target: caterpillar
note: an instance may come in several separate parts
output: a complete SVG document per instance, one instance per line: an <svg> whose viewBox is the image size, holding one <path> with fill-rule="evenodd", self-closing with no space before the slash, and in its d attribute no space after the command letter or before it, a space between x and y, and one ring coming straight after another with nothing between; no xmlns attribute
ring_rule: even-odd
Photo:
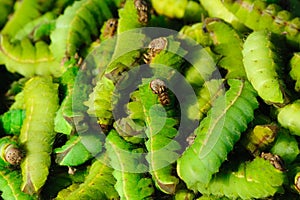
<svg viewBox="0 0 300 200"><path fill-rule="evenodd" d="M153 92L153 93L157 94L162 105L166 105L170 104L170 99L168 94L167 89L165 82L160 79L155 79L150 82L150 87Z"/></svg>
<svg viewBox="0 0 300 200"><path fill-rule="evenodd" d="M300 53L294 53L294 54L291 60L290 61L290 66L291 68L290 75L292 78L292 79L296 81L294 89L298 92L300 91Z"/></svg>
<svg viewBox="0 0 300 200"><path fill-rule="evenodd" d="M300 116L300 100L297 100L287 105L282 108L280 108L277 117L277 119L281 126L282 126L290 130L291 132L291 134L298 135L299 137L300 133L300 125L299 120L297 120Z"/></svg>
<svg viewBox="0 0 300 200"><path fill-rule="evenodd" d="M223 171L216 174L208 184L198 184L199 191L205 195L215 195L219 197L223 196L231 199L235 199L239 198L244 199L259 199L268 197L272 196L276 193L280 193L284 191L282 185L286 178L286 174L283 172L275 168L269 161L259 157L256 157L253 161L249 161L239 164L237 168L232 169L229 167Z"/></svg>
<svg viewBox="0 0 300 200"><path fill-rule="evenodd" d="M116 33L118 25L118 19L114 18L111 18L107 20L104 24L101 30L101 32L100 39L103 40L110 38L112 38Z"/></svg>
<svg viewBox="0 0 300 200"><path fill-rule="evenodd" d="M147 169L142 160L143 150L135 148L134 145L131 144L122 139L115 130L111 130L106 139L106 147L109 157L111 161L111 164L114 169L113 173L112 173L116 180L115 188L117 191L121 199L144 199L151 198L154 192L153 184L151 179L142 175L139 171Z"/></svg>
<svg viewBox="0 0 300 200"><path fill-rule="evenodd" d="M230 78L241 78L246 79L246 74L243 65L243 57L242 53L243 45L243 41L240 37L238 33L228 24L221 20L217 18L206 18L204 22L204 28L209 34L213 43L212 51L221 56L221 57L218 61L218 65L223 68L227 70L225 78L229 79Z"/></svg>
<svg viewBox="0 0 300 200"><path fill-rule="evenodd" d="M247 124L254 118L254 109L258 108L258 103L256 99L256 94L249 82L235 79L229 79L228 82L230 89L223 95L216 99L213 106L210 110L205 118L201 122L199 127L193 132L196 136L193 144L186 149L182 155L177 161L177 173L179 176L186 184L189 189L200 191L199 185L208 184L216 172L218 172L221 165L227 157L227 154L232 150L234 145L240 137L241 132L245 131Z"/></svg>
<svg viewBox="0 0 300 200"><path fill-rule="evenodd" d="M113 103L112 100L114 93L114 89L115 87L113 81L103 76L101 80L96 83L98 84L94 87L93 91L89 96L89 100L84 103L84 104L90 108L87 111L88 114L98 118L98 122L105 133L107 130L109 125L110 126L113 122L113 113L112 113L114 101Z"/></svg>
<svg viewBox="0 0 300 200"><path fill-rule="evenodd" d="M119 101L121 93L117 90L126 90L126 85L131 87L130 83L127 82L126 75L128 71L139 65L139 61L142 57L141 51L144 46L145 35L139 30L129 30L135 26L137 29L141 24L132 24L134 26L127 28L121 25L127 22L127 20L131 20L132 14L137 17L136 12L128 13L127 10L135 9L133 0L129 1L126 1L124 8L119 11L120 19L119 17L118 24L117 33L119 33L127 30L127 32L122 34L118 34L114 44L110 46L113 50L108 61L104 61L105 65L99 64L105 68L97 78L96 76L96 85L85 104L89 108L87 112L90 115L98 118L98 122L104 131L108 130L113 123L113 111ZM134 44L129 46L125 44L129 43ZM112 42L109 39L108 42ZM105 46L108 43L104 43Z"/></svg>
<svg viewBox="0 0 300 200"><path fill-rule="evenodd" d="M283 35L292 46L299 48L300 35L299 31L300 27L300 20L298 17L292 18L291 14L287 11L282 9L278 5L274 4L267 4L266 2L259 0L224 0L223 2L225 7L229 10L243 23L248 27L255 31L262 30L266 29L276 34Z"/></svg>
<svg viewBox="0 0 300 200"><path fill-rule="evenodd" d="M22 150L18 147L16 139L9 136L5 136L5 137L0 138L0 167L2 168L6 166L12 165L15 166L19 166L23 158L23 154Z"/></svg>
<svg viewBox="0 0 300 200"><path fill-rule="evenodd" d="M56 134L54 131L54 119L58 106L58 85L53 83L51 77L33 77L26 82L24 88L24 103L26 112L26 116L22 126L19 138L19 142L24 148L26 156L24 158L21 164L23 182L21 187L23 191L29 194L38 193L45 182L48 176L51 159L49 158L52 151L52 145Z"/></svg>
<svg viewBox="0 0 300 200"><path fill-rule="evenodd" d="M64 14L58 17L56 21L56 27L54 31L50 34L51 43L49 47L54 56L59 63L63 58L73 56L77 52L79 47L85 44L90 44L92 41L92 37L95 36L95 37L99 35L99 30L98 30L105 21L113 17L112 13L115 8L113 2L105 0L100 2L93 0L89 0L85 1L77 1L65 10Z"/></svg>
<svg viewBox="0 0 300 200"><path fill-rule="evenodd" d="M285 102L284 95L282 91L283 87L281 82L278 80L279 78L278 70L279 66L275 59L274 47L271 41L272 35L266 31L254 31L245 40L242 52L243 56L243 61L247 77L257 92L260 97L266 102L270 104L282 104Z"/></svg>
<svg viewBox="0 0 300 200"><path fill-rule="evenodd" d="M177 159L179 155L178 155L177 151L181 149L181 147L177 141L172 139L177 135L177 130L173 127L177 124L177 120L167 116L164 109L161 104L157 104L157 99L156 95L152 92L149 86L149 82L145 80L139 87L139 93L141 102L144 112L145 125L146 127L145 133L148 139L145 143L147 151L146 159L149 164L149 169L156 186L163 192L169 194L174 194L176 186L179 182L178 178L172 174L172 167L171 163Z"/></svg>

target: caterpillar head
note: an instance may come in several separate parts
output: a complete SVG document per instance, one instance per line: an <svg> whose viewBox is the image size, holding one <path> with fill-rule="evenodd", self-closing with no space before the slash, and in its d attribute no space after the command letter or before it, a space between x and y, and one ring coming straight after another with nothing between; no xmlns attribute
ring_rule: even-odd
<svg viewBox="0 0 300 200"><path fill-rule="evenodd" d="M144 0L135 0L134 3L135 7L137 10L139 18L138 17L139 22L143 24L147 24L149 19L149 10L147 2Z"/></svg>
<svg viewBox="0 0 300 200"><path fill-rule="evenodd" d="M168 43L167 39L164 37L160 37L155 39L154 39L149 43L148 48L149 48L149 52L145 54L144 55L144 59L145 63L150 63L153 58L164 49L167 47Z"/></svg>
<svg viewBox="0 0 300 200"><path fill-rule="evenodd" d="M150 82L150 87L153 92L153 93L158 94L160 94L166 91L166 87L165 82L160 79L155 79Z"/></svg>
<svg viewBox="0 0 300 200"><path fill-rule="evenodd" d="M20 165L21 161L23 157L23 154L19 148L17 148L13 145L10 145L6 148L5 153L5 160L12 165Z"/></svg>
<svg viewBox="0 0 300 200"><path fill-rule="evenodd" d="M105 26L103 33L103 36L106 38L110 38L114 36L116 32L118 25L118 19L114 18L110 18L112 19L108 19Z"/></svg>
<svg viewBox="0 0 300 200"><path fill-rule="evenodd" d="M285 171L283 162L281 158L277 155L274 155L270 153L266 153L262 152L261 155L261 157L265 159L266 160L270 161L271 164L277 169L281 171Z"/></svg>
<svg viewBox="0 0 300 200"><path fill-rule="evenodd" d="M166 38L164 37L161 37L154 39L149 43L148 47L150 50L152 52L157 54L158 53L167 47L168 42Z"/></svg>

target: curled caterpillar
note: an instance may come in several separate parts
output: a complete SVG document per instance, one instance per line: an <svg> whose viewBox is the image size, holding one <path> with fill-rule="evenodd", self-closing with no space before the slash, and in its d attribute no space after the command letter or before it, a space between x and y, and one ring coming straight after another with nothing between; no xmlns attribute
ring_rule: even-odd
<svg viewBox="0 0 300 200"><path fill-rule="evenodd" d="M138 19L141 24L146 25L148 23L149 19L149 11L147 2L144 0L135 0L134 3L136 10L137 8L138 15Z"/></svg>
<svg viewBox="0 0 300 200"><path fill-rule="evenodd" d="M148 52L144 54L144 62L148 64L152 62L150 61L159 53L164 49L167 47L168 43L167 39L164 37L160 37L155 39L154 39L150 42L148 46L149 50Z"/></svg>
<svg viewBox="0 0 300 200"><path fill-rule="evenodd" d="M167 88L165 84L165 82L160 79L155 79L150 82L150 87L153 92L153 93L158 94L159 99L162 105L166 105L170 104L170 100L169 96L167 92Z"/></svg>
<svg viewBox="0 0 300 200"><path fill-rule="evenodd" d="M20 149L15 147L15 145L11 145L13 144L9 145L6 149L5 154L5 160L12 165L20 165L21 162L23 157L23 154Z"/></svg>
<svg viewBox="0 0 300 200"><path fill-rule="evenodd" d="M114 18L111 18L107 20L105 24L104 29L102 32L102 37L105 38L110 38L114 36L117 30L118 24L118 19Z"/></svg>

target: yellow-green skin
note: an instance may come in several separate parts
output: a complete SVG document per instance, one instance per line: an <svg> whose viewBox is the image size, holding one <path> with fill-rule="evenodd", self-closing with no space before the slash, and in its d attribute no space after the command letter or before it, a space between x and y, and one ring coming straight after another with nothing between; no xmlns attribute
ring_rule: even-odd
<svg viewBox="0 0 300 200"><path fill-rule="evenodd" d="M247 78L258 93L259 96L267 103L273 104L274 103L284 103L284 97L282 92L280 83L278 79L277 69L278 67L274 60L275 55L273 51L272 52L273 45L270 40L270 34L266 31L254 31L249 35L245 41L244 45L244 49L242 50L244 67L246 72Z"/></svg>
<svg viewBox="0 0 300 200"><path fill-rule="evenodd" d="M291 132L292 134L300 136L300 120L299 122L300 116L300 100L296 100L296 101L280 109L278 115L278 121L283 127L288 128Z"/></svg>
<svg viewBox="0 0 300 200"><path fill-rule="evenodd" d="M24 91L24 95L26 115L19 138L19 142L24 148L26 155L21 165L23 181L21 188L25 193L31 194L38 193L46 181L49 171L51 160L50 155L52 151L52 146L56 134L54 131L54 120L58 106L58 85L53 83L52 82L52 78L48 77L33 77L25 84Z"/></svg>

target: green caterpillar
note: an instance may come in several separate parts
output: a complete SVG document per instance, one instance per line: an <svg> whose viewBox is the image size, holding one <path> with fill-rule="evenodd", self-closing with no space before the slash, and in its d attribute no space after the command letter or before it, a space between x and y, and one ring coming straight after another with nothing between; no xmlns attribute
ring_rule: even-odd
<svg viewBox="0 0 300 200"><path fill-rule="evenodd" d="M243 56L243 61L245 69L248 79L258 93L259 96L266 102L272 104L272 103L283 104L285 100L284 95L282 91L282 85L279 79L278 69L279 69L278 63L276 62L275 57L274 47L271 41L271 34L266 31L254 31L247 37L244 43L244 49L242 50Z"/></svg>
<svg viewBox="0 0 300 200"><path fill-rule="evenodd" d="M87 111L89 115L93 116L98 118L98 122L105 133L107 130L109 125L110 126L113 122L113 114L112 112L114 103L116 102L111 102L114 95L114 91L115 87L113 81L103 76L101 80L97 82L97 84L94 88L92 93L90 94L89 99L85 104L89 107L88 111Z"/></svg>
<svg viewBox="0 0 300 200"><path fill-rule="evenodd" d="M246 78L246 74L243 65L243 57L242 53L243 45L243 41L240 37L238 33L228 24L222 21L217 18L207 18L204 22L204 26L205 30L207 30L210 35L213 42L213 46L212 49L216 54L221 56L220 60L218 60L218 65L223 68L227 70L225 78L229 79L232 78Z"/></svg>
<svg viewBox="0 0 300 200"><path fill-rule="evenodd" d="M130 86L130 84L126 82L126 76L127 72L137 66L142 56L141 51L144 45L143 42L146 36L138 30L130 30L117 36L116 42L113 37L112 40L114 41L108 40L108 43L104 42L104 46L100 46L105 52L104 48L107 44L109 48L114 48L110 44L113 42L115 45L115 49L111 55L109 51L109 59L98 62L101 71L95 79L97 81L92 93L89 96L89 100L84 103L89 108L87 112L90 115L98 118L98 122L104 131L108 130L108 127L111 126L114 120L112 111L114 110L119 98L121 98L119 92L116 87L117 84L119 88L120 87L126 87L126 84ZM121 17L118 24L118 32L121 26ZM132 46L124 45L131 42ZM126 2L130 4L130 1ZM102 49L98 50L101 52Z"/></svg>
<svg viewBox="0 0 300 200"><path fill-rule="evenodd" d="M52 145L56 134L54 131L54 119L58 106L58 85L53 83L52 82L52 78L48 77L34 77L27 81L24 88L24 104L26 112L26 116L22 126L21 132L19 138L19 142L24 148L26 155L21 164L23 182L21 187L23 191L29 194L38 193L45 182L47 178L51 160L50 155L52 151Z"/></svg>
<svg viewBox="0 0 300 200"><path fill-rule="evenodd" d="M61 62L63 58L67 57L74 56L80 46L92 43L92 36L99 36L99 29L104 22L108 19L113 17L112 13L115 8L114 7L113 2L105 0L103 1L87 0L75 2L72 6L67 8L64 13L56 21L56 27L54 31L50 34L51 42L49 47L54 56L58 62Z"/></svg>
<svg viewBox="0 0 300 200"><path fill-rule="evenodd" d="M300 31L299 33L300 25L300 18L296 17L297 18L292 18L292 14L287 11L281 9L278 5L274 4L269 4L269 6L266 2L259 0L224 0L223 2L226 7L243 23L248 27L255 31L262 30L266 29L272 32L277 34L284 35L290 44L298 48L300 44Z"/></svg>
<svg viewBox="0 0 300 200"><path fill-rule="evenodd" d="M158 188L162 191L168 194L174 194L175 192L176 186L179 182L178 178L172 175L172 163L180 156L176 152L181 148L178 142L172 139L177 135L177 131L174 127L178 122L174 119L166 116L164 109L161 104L157 104L159 100L157 96L152 92L149 86L149 81L148 84L145 80L144 85L139 86L139 93L144 112L144 116L146 128L145 132L148 139L145 144L148 151L146 158L149 164L150 172L155 183Z"/></svg>
<svg viewBox="0 0 300 200"><path fill-rule="evenodd" d="M199 127L193 132L196 136L193 144L187 148L181 157L177 161L177 172L179 176L187 185L188 189L200 190L199 185L208 184L216 172L218 172L221 165L226 159L228 153L232 150L235 143L239 140L241 132L245 131L249 122L253 119L254 115L253 111L258 107L258 103L256 99L256 94L251 85L246 81L234 79L229 79L228 82L230 89L223 95L217 98L213 106L208 113L207 117L203 119Z"/></svg>
<svg viewBox="0 0 300 200"><path fill-rule="evenodd" d="M290 59L290 64L291 68L290 75L292 78L292 79L296 81L295 86L295 90L298 92L300 92L300 53L294 53L294 54L291 60Z"/></svg>
<svg viewBox="0 0 300 200"><path fill-rule="evenodd" d="M281 125L282 126L290 130L292 134L300 136L300 121L298 120L300 116L300 100L297 100L292 103L287 105L284 107L279 109L279 114L278 112L277 119L278 121Z"/></svg>
<svg viewBox="0 0 300 200"><path fill-rule="evenodd" d="M267 197L272 196L276 193L283 192L282 184L284 183L286 175L281 171L275 168L270 162L259 157L256 157L253 161L249 162L240 163L237 169L228 169L224 171L217 173L211 180L208 184L198 184L199 191L203 194L210 195L215 195L220 197L225 196L231 199L235 199L239 198L244 199L249 199L256 198L258 199Z"/></svg>
<svg viewBox="0 0 300 200"><path fill-rule="evenodd" d="M115 185L115 188L118 192L121 200L142 199L146 199L151 198L152 194L154 193L154 189L152 181L150 178L145 177L140 173L136 170L145 170L146 166L142 162L142 157L143 149L137 149L131 144L122 139L115 130L111 130L106 139L106 148L111 161L111 164L114 169L113 175L117 181ZM138 173L134 173L135 170Z"/></svg>

